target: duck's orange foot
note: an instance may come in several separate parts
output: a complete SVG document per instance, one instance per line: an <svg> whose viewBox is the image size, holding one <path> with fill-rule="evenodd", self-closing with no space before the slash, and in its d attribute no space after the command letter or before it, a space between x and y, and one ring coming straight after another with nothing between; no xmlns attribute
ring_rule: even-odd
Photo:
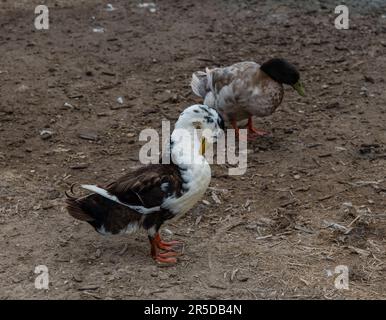
<svg viewBox="0 0 386 320"><path fill-rule="evenodd" d="M173 264L177 263L177 259L173 257L166 256L165 253L159 253L153 257L156 262L163 264L167 263L168 264ZM168 251L167 253L169 253Z"/></svg>
<svg viewBox="0 0 386 320"><path fill-rule="evenodd" d="M154 239L157 248L167 251L180 252L183 246L183 242L174 240L174 241L167 242L162 240L161 239L159 234L157 234Z"/></svg>
<svg viewBox="0 0 386 320"><path fill-rule="evenodd" d="M165 242L161 240L160 236L158 233L152 238L149 237L151 245L151 255L155 261L159 263L163 263L172 264L177 262L176 257L182 254L182 250L178 250L178 248L183 247L182 242L176 241Z"/></svg>
<svg viewBox="0 0 386 320"><path fill-rule="evenodd" d="M248 136L248 140L252 140L259 137L269 136L271 134L268 132L263 130L259 130L254 128L249 128Z"/></svg>
<svg viewBox="0 0 386 320"><path fill-rule="evenodd" d="M248 140L252 140L258 137L262 137L265 136L270 135L270 133L266 131L262 130L259 130L253 127L253 124L252 117L249 117L248 120L248 125L247 123L248 131Z"/></svg>

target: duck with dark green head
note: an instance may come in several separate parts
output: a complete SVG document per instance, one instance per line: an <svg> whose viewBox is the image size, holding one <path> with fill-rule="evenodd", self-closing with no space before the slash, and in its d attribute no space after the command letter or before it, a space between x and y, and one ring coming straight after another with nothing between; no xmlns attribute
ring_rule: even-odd
<svg viewBox="0 0 386 320"><path fill-rule="evenodd" d="M191 86L194 93L204 99L204 104L216 109L222 116L226 122L230 123L236 131L236 135L239 136L238 122L248 119L248 134L250 139L268 134L266 131L254 129L252 120L252 116L263 117L271 115L281 103L284 95L284 85L288 85L298 92L299 95L305 96L304 86L300 80L300 75L296 67L284 59L278 58L274 58L269 60L261 65L254 62L245 61L227 67L210 69L208 67L205 72L200 71L193 73L192 77Z"/></svg>

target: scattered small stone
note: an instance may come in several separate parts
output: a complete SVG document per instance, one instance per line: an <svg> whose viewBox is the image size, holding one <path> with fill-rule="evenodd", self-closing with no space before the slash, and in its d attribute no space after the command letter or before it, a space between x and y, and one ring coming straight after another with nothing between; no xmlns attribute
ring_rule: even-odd
<svg viewBox="0 0 386 320"><path fill-rule="evenodd" d="M156 6L155 3L151 2L147 3L142 3L138 4L139 9L140 8L143 8L148 9L149 12L154 13L155 13L157 9L156 10Z"/></svg>
<svg viewBox="0 0 386 320"><path fill-rule="evenodd" d="M41 131L40 132L40 136L42 140L46 140L50 139L53 135L53 132L50 130L43 130Z"/></svg>
<svg viewBox="0 0 386 320"><path fill-rule="evenodd" d="M123 99L121 96L117 98L117 102L120 104L123 104Z"/></svg>
<svg viewBox="0 0 386 320"><path fill-rule="evenodd" d="M69 103L66 102L62 105L65 107L70 109L74 109L74 106Z"/></svg>
<svg viewBox="0 0 386 320"><path fill-rule="evenodd" d="M211 204L210 202L204 199L203 201L202 199L202 203L208 206L212 205Z"/></svg>
<svg viewBox="0 0 386 320"><path fill-rule="evenodd" d="M249 277L245 274L242 272L238 272L236 275L236 279L240 282L244 282L248 281Z"/></svg>
<svg viewBox="0 0 386 320"><path fill-rule="evenodd" d="M105 10L110 12L116 10L116 7L115 9L111 3L109 3L106 5L106 9Z"/></svg>
<svg viewBox="0 0 386 320"><path fill-rule="evenodd" d="M294 174L294 179L298 180L302 177L298 174L296 174L295 176Z"/></svg>
<svg viewBox="0 0 386 320"><path fill-rule="evenodd" d="M369 93L368 94L368 89L366 87L362 87L360 93L361 96L368 97Z"/></svg>
<svg viewBox="0 0 386 320"><path fill-rule="evenodd" d="M104 33L105 31L106 30L102 27L95 27L92 29L94 33Z"/></svg>

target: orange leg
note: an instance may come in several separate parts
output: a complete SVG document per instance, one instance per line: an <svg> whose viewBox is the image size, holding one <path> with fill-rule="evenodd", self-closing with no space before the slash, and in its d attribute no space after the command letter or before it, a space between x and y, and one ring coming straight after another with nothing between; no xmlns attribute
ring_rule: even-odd
<svg viewBox="0 0 386 320"><path fill-rule="evenodd" d="M244 136L240 136L240 132L238 127L237 125L237 121L233 120L231 120L231 124L233 128L235 131L235 136L239 139L244 141L248 139Z"/></svg>
<svg viewBox="0 0 386 320"><path fill-rule="evenodd" d="M269 134L270 133L262 130L258 130L253 127L253 124L252 117L249 117L248 120L248 124L247 124L249 132L251 135L252 136L258 137L259 136L265 136Z"/></svg>
<svg viewBox="0 0 386 320"><path fill-rule="evenodd" d="M245 141L250 140L254 140L248 137L249 132L245 137L244 135L240 135L240 130L237 125L237 121L233 120L232 119L231 124L232 126L235 131L236 135L236 137L240 140Z"/></svg>
<svg viewBox="0 0 386 320"><path fill-rule="evenodd" d="M174 257L179 255L181 254L173 250L173 247L178 244L180 244L181 243L177 241L165 242L161 240L159 233L157 233L154 238L150 238L151 248L151 255L155 261L162 263L175 263L178 261ZM161 252L160 249L167 251L165 252Z"/></svg>

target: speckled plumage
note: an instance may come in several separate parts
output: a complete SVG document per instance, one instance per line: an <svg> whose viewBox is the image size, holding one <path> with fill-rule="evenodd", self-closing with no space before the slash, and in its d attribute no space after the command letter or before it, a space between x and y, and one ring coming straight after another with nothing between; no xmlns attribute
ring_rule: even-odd
<svg viewBox="0 0 386 320"><path fill-rule="evenodd" d="M169 245L161 240L158 231L164 222L189 211L203 196L211 180L211 171L209 165L201 151L202 143L214 143L222 132L223 126L223 121L221 117L215 110L203 105L193 105L182 112L176 124L170 139L170 153L172 164L151 164L140 168L127 174L106 186L102 187L94 185L82 185L82 188L92 192L91 194L83 197L75 197L69 196L66 201L69 214L76 219L88 222L101 234L105 235L131 233L141 228L147 231L152 247L152 256L159 262L175 262ZM159 249L170 250L164 254ZM206 131L197 131L198 127Z"/></svg>
<svg viewBox="0 0 386 320"><path fill-rule="evenodd" d="M204 104L216 109L223 116L225 120L230 121L234 120L238 121L246 119L251 116L265 117L272 114L281 103L283 96L283 85L269 77L264 71L260 70L260 65L254 62L241 62L230 66L222 68L207 69L205 73L199 72L194 74L191 83L193 91L198 95L204 98Z"/></svg>

